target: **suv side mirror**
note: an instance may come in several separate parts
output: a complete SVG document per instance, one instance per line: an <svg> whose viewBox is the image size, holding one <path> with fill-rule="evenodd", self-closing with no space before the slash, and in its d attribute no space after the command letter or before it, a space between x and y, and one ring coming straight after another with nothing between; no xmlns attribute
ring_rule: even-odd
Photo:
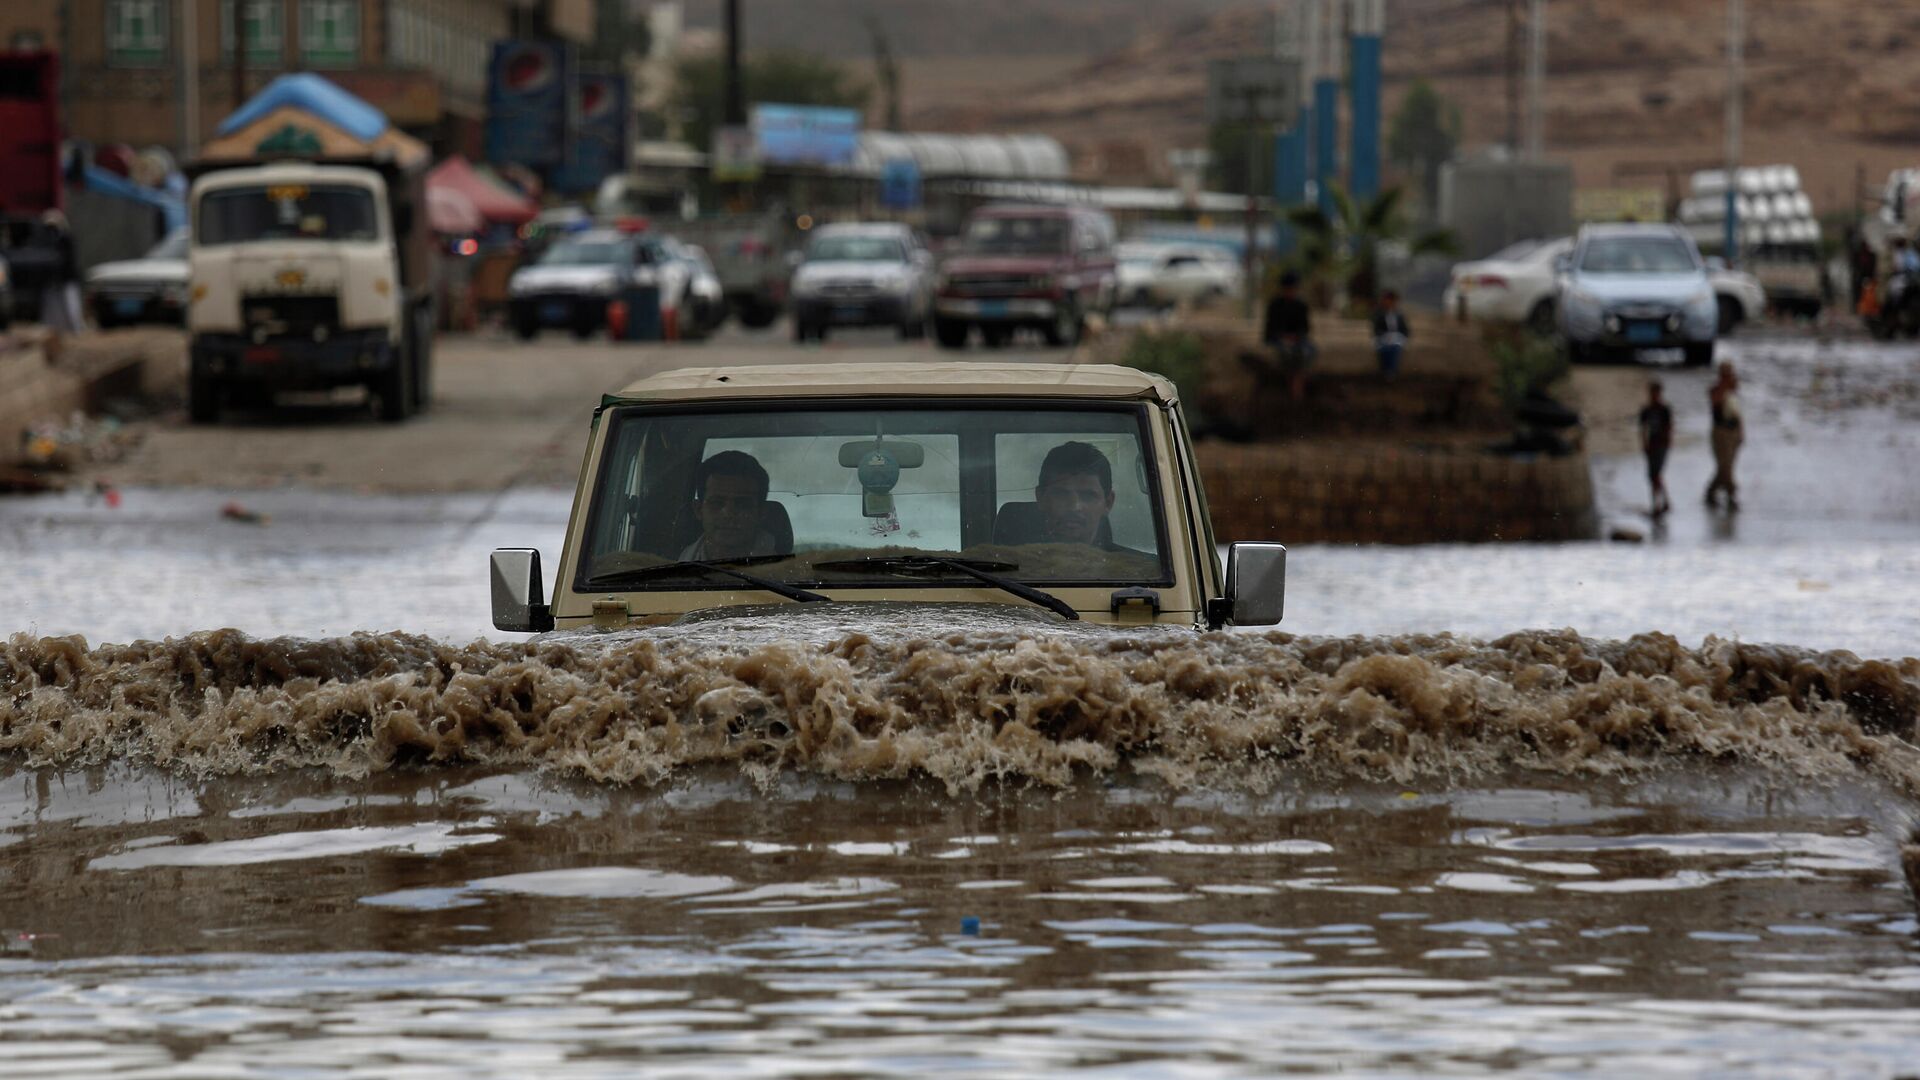
<svg viewBox="0 0 1920 1080"><path fill-rule="evenodd" d="M1553 262L1555 274L1565 274L1571 271L1573 263L1571 253L1563 253L1555 256Z"/></svg>
<svg viewBox="0 0 1920 1080"><path fill-rule="evenodd" d="M1277 624L1282 620L1285 588L1286 548L1282 544L1262 542L1240 542L1229 545L1226 573L1225 597L1213 623L1224 621L1237 626L1268 626Z"/></svg>
<svg viewBox="0 0 1920 1080"><path fill-rule="evenodd" d="M495 629L514 632L544 632L554 629L554 620L544 597L539 551L527 548L495 549L490 559L492 618Z"/></svg>

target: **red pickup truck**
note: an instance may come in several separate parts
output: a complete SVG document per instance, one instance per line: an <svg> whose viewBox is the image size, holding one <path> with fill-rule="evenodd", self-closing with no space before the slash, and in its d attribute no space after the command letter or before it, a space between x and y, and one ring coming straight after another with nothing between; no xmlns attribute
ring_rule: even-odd
<svg viewBox="0 0 1920 1080"><path fill-rule="evenodd" d="M936 283L933 331L942 348L963 348L977 325L984 345L992 349L1005 346L1018 328L1037 329L1049 345L1070 345L1078 340L1085 319L1089 314L1107 315L1116 295L1115 226L1106 213L1080 207L999 205L980 208L969 217L958 252L946 259Z"/></svg>

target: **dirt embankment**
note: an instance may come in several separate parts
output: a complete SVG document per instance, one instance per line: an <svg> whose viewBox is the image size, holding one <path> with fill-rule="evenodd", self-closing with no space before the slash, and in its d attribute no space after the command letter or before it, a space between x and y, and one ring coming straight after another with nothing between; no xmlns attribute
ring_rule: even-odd
<svg viewBox="0 0 1920 1080"><path fill-rule="evenodd" d="M1725 89L1724 6L1719 0L1558 0L1549 6L1547 136L1550 152L1572 162L1584 186L1667 186L1688 171L1719 164ZM1911 58L1920 37L1920 8L1905 4L1855 4L1834 0L1772 0L1749 6L1744 139L1750 161L1795 163L1812 198L1821 210L1851 209L1856 166L1875 184L1891 169L1920 161L1920 69ZM1152 27L1127 46L1045 79L1008 84L982 56L977 93L955 94L943 105L915 110L909 120L922 129L1046 131L1068 144L1083 170L1110 180L1168 180L1165 150L1205 145L1205 72L1209 60L1247 54L1270 37L1268 5L1246 5L1178 25ZM1413 79L1426 78L1460 110L1464 146L1504 141L1507 133L1507 5L1501 0L1389 0L1385 52L1388 115ZM1130 161L1141 175L1120 175Z"/></svg>

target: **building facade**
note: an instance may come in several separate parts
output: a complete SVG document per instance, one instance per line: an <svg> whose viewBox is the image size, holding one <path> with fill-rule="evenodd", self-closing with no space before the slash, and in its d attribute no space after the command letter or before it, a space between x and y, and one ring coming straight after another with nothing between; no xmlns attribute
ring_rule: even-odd
<svg viewBox="0 0 1920 1080"><path fill-rule="evenodd" d="M92 142L165 147L187 158L235 106L235 18L241 19L243 94L250 95L279 74L306 70L327 76L386 112L395 123L445 151L478 152L491 42L517 36L558 36L579 43L592 33L592 0L5 0L0 3L0 47L39 44L62 53L65 118L72 137Z"/></svg>

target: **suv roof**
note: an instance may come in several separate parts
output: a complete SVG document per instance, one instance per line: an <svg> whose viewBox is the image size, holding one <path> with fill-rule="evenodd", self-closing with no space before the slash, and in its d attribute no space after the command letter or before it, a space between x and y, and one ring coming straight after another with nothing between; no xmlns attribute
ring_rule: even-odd
<svg viewBox="0 0 1920 1080"><path fill-rule="evenodd" d="M746 398L919 396L1128 398L1173 403L1178 399L1172 384L1162 377L1131 368L1113 365L964 362L915 362L894 364L811 363L679 369L648 376L603 399L602 406L628 403Z"/></svg>

